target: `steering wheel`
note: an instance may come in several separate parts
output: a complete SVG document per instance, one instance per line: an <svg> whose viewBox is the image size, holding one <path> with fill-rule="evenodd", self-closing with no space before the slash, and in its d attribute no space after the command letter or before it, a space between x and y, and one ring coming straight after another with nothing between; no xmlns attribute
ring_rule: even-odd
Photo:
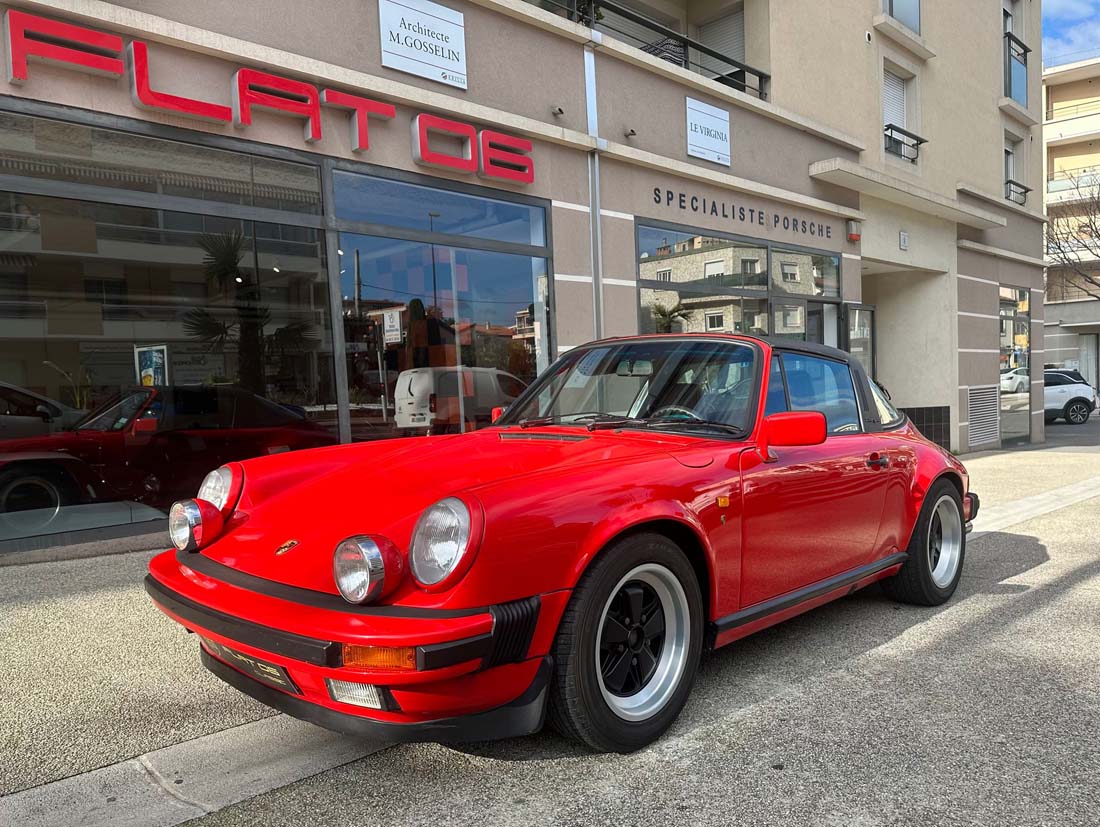
<svg viewBox="0 0 1100 827"><path fill-rule="evenodd" d="M693 410L679 405L667 405L653 412L652 418L661 418L661 414L678 414L690 419L701 421L703 418Z"/></svg>

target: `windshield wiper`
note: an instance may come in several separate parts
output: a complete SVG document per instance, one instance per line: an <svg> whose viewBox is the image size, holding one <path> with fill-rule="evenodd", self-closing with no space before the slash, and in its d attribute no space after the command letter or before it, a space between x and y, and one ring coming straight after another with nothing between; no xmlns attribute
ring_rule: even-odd
<svg viewBox="0 0 1100 827"><path fill-rule="evenodd" d="M628 417L609 415L603 415L603 418L588 423L587 428L590 431L605 429L613 429L625 426L638 426L645 427L650 424L650 420Z"/></svg>
<svg viewBox="0 0 1100 827"><path fill-rule="evenodd" d="M645 421L652 426L662 426L671 425L679 427L707 428L715 430L720 430L738 436L743 436L747 433L743 428L729 423L714 420L700 419L660 418Z"/></svg>
<svg viewBox="0 0 1100 827"><path fill-rule="evenodd" d="M576 425L591 421L613 420L618 421L624 419L620 415L616 415L598 412L591 413L551 415L520 420L517 424L522 428L535 427L559 423L566 416L571 417L570 421L561 423L567 425Z"/></svg>

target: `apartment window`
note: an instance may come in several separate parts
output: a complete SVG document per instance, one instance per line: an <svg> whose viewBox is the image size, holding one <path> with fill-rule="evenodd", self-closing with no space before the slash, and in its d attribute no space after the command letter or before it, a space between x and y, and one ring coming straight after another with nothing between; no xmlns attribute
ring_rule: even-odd
<svg viewBox="0 0 1100 827"><path fill-rule="evenodd" d="M715 261L709 261L704 263L704 276L707 280L720 279L725 275L725 264L723 260L717 260Z"/></svg>
<svg viewBox="0 0 1100 827"><path fill-rule="evenodd" d="M797 264L789 263L781 263L781 275L783 283L796 283L800 281L800 277Z"/></svg>
<svg viewBox="0 0 1100 827"><path fill-rule="evenodd" d="M889 68L884 68L883 77L882 98L884 129L884 147L886 152L915 164L919 155L919 147L926 141L907 129L908 121L908 97L911 83L910 79Z"/></svg>
<svg viewBox="0 0 1100 827"><path fill-rule="evenodd" d="M662 269L655 272L654 279L655 281L664 282L671 282L672 270L670 269Z"/></svg>
<svg viewBox="0 0 1100 827"><path fill-rule="evenodd" d="M741 261L741 273L743 277L751 277L757 275L759 272L759 259L751 258L743 258ZM749 284L750 282L748 278L746 278L744 283Z"/></svg>
<svg viewBox="0 0 1100 827"><path fill-rule="evenodd" d="M1018 163L1019 157L1020 141L1006 135L1004 153L1005 198L1018 204L1022 205L1026 202L1027 194L1031 190L1019 181L1017 169L1023 165Z"/></svg>
<svg viewBox="0 0 1100 827"><path fill-rule="evenodd" d="M920 0L883 0L883 10L900 23L919 34L920 30Z"/></svg>
<svg viewBox="0 0 1100 827"><path fill-rule="evenodd" d="M1003 7L1004 51L1004 94L1025 108L1028 106L1027 82L1027 63L1030 50L1022 40L1023 32L1022 22L1018 12L1019 0L1004 0Z"/></svg>
<svg viewBox="0 0 1100 827"><path fill-rule="evenodd" d="M725 327L724 317L724 313L707 313L705 317L706 325L707 331L720 330Z"/></svg>

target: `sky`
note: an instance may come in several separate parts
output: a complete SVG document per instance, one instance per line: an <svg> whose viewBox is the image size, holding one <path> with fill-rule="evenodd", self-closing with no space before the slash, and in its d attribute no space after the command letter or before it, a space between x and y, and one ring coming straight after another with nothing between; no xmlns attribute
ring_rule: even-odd
<svg viewBox="0 0 1100 827"><path fill-rule="evenodd" d="M1100 0L1043 0L1042 6L1043 28L1043 61L1045 66L1057 65L1100 56Z"/></svg>

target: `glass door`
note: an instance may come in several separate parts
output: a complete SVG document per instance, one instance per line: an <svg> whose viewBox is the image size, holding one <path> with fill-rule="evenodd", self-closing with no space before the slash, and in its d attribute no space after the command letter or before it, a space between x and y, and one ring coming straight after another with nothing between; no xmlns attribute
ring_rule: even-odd
<svg viewBox="0 0 1100 827"><path fill-rule="evenodd" d="M874 378L875 370L874 307L863 305L845 305L846 320L846 338L845 349L860 362L868 376Z"/></svg>

